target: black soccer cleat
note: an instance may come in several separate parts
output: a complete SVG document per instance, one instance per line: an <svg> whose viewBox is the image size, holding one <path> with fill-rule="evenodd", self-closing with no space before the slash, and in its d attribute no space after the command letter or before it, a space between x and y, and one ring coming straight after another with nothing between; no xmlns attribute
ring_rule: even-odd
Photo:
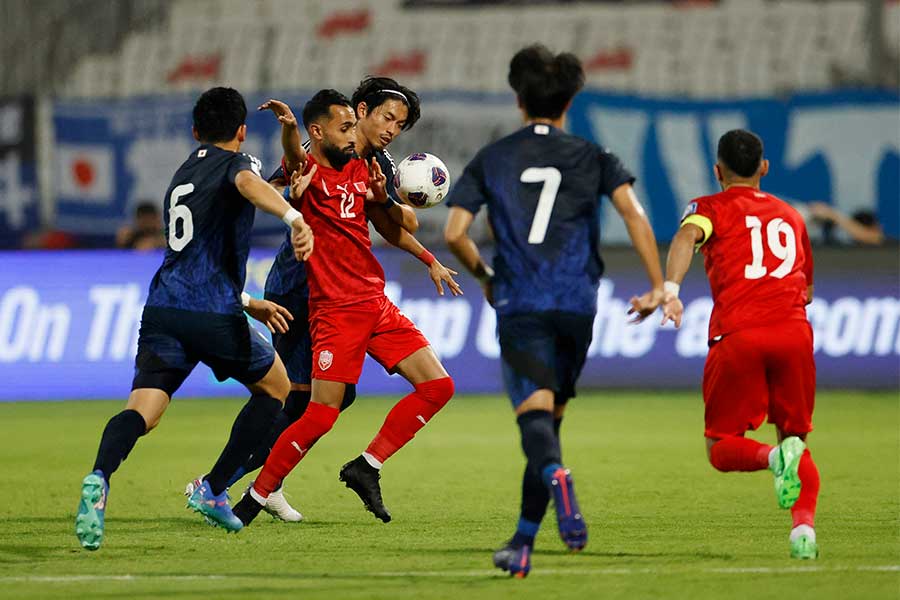
<svg viewBox="0 0 900 600"><path fill-rule="evenodd" d="M233 507L232 512L245 526L249 525L256 517L264 507L258 502L248 493Z"/></svg>
<svg viewBox="0 0 900 600"><path fill-rule="evenodd" d="M372 513L385 524L391 521L391 514L384 505L379 484L380 471L367 463L363 457L359 456L343 466L340 472L339 479L343 482L359 496L368 511Z"/></svg>

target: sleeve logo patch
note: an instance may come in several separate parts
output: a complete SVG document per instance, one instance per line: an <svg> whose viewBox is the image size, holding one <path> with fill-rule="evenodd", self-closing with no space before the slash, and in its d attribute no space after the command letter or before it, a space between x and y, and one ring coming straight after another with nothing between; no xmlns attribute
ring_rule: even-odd
<svg viewBox="0 0 900 600"><path fill-rule="evenodd" d="M698 209L697 202L693 202L686 206L683 214L681 218L683 220L689 216L696 213Z"/></svg>

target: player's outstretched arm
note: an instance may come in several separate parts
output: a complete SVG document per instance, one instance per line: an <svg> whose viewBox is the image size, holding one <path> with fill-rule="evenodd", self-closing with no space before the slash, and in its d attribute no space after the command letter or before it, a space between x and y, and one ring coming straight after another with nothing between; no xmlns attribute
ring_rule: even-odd
<svg viewBox="0 0 900 600"><path fill-rule="evenodd" d="M298 260L306 260L311 254L313 250L313 234L300 212L290 206L283 196L277 192L275 188L251 171L242 169L235 178L235 185L240 193L259 209L279 217L292 228L292 239ZM291 193L293 197L300 197L294 193L301 187L305 190L315 170L315 165L306 176L300 176L298 171L293 172L297 179L292 178Z"/></svg>
<svg viewBox="0 0 900 600"><path fill-rule="evenodd" d="M630 301L631 307L628 313L636 316L631 322L640 322L653 313L662 301L662 293L663 281L659 253L654 233L644 210L630 184L623 184L615 189L610 198L615 208L624 221L630 238L643 264L651 285L651 290L639 297L633 297Z"/></svg>
<svg viewBox="0 0 900 600"><path fill-rule="evenodd" d="M384 204L385 210L392 220L405 230L411 234L415 234L419 227L419 223L417 217L413 208L404 204L400 204L396 202L388 202Z"/></svg>
<svg viewBox="0 0 900 600"><path fill-rule="evenodd" d="M427 266L430 277L435 284L439 295L444 295L443 283L446 283L452 294L458 296L463 294L462 290L453 277L457 272L444 266L409 232L389 216L387 210L382 206L367 206L367 215L377 231L386 241L416 257Z"/></svg>
<svg viewBox="0 0 900 600"><path fill-rule="evenodd" d="M258 107L258 111L270 110L274 113L281 124L281 141L284 154L284 164L287 176L300 168L307 161L307 153L302 146L298 122L288 104L274 99L269 99Z"/></svg>
<svg viewBox="0 0 900 600"><path fill-rule="evenodd" d="M268 300L252 298L245 292L240 295L244 307L244 311L256 320L266 325L270 332L284 334L288 332L289 326L288 321L293 321L293 316L287 309L276 303Z"/></svg>
<svg viewBox="0 0 900 600"><path fill-rule="evenodd" d="M684 223L674 237L669 248L666 266L666 280L664 285L663 312L662 325L671 320L676 327L680 327L683 314L683 305L679 297L680 286L690 266L695 246L703 240L706 234L700 227L691 223Z"/></svg>
<svg viewBox="0 0 900 600"><path fill-rule="evenodd" d="M460 207L452 206L449 210L448 218L444 232L445 240L452 253L475 278L481 283L485 296L489 303L493 305L492 288L491 278L494 274L492 269L482 257L476 244L468 235L469 228L474 219L474 214Z"/></svg>

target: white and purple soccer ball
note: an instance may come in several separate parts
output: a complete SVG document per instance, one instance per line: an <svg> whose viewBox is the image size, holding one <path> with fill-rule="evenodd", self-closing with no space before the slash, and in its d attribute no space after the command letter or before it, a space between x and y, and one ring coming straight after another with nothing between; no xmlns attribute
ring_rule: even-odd
<svg viewBox="0 0 900 600"><path fill-rule="evenodd" d="M429 208L438 204L443 201L449 189L450 183L449 171L444 163L434 155L426 153L415 153L402 160L396 168L394 178L394 184L398 196L406 203L414 208L421 209Z"/></svg>

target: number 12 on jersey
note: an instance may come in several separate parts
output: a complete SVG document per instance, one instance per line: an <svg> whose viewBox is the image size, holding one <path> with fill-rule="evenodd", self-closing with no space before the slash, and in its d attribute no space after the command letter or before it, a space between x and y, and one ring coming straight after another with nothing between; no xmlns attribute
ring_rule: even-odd
<svg viewBox="0 0 900 600"><path fill-rule="evenodd" d="M554 167L545 167L539 168L534 167L523 170L519 180L524 183L543 183L528 238L528 244L540 244L544 241L557 195L561 182L561 172Z"/></svg>

